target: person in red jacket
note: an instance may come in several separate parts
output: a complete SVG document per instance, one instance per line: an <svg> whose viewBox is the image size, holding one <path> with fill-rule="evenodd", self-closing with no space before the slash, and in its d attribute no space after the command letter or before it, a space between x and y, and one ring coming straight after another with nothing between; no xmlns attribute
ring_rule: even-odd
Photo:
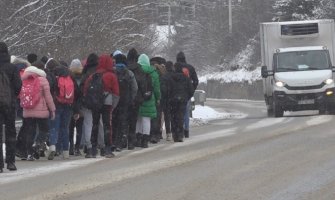
<svg viewBox="0 0 335 200"><path fill-rule="evenodd" d="M99 64L97 67L96 73L102 73L102 78L104 90L105 95L112 97L112 101L106 102L106 100L104 104L100 110L92 110L93 122L92 134L91 138L92 148L92 154L94 158L97 153L99 124L100 118L102 116L103 125L105 140L105 148L106 154L104 155L108 158L115 157L111 150L112 140L112 130L111 119L113 108L116 108L119 98L119 86L117 77L113 70L114 64L112 58L108 55L101 55L99 58Z"/></svg>

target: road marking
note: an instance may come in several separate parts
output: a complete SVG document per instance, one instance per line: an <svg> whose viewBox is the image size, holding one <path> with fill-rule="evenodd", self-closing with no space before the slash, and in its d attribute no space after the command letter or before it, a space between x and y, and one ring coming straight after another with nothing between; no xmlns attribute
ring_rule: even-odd
<svg viewBox="0 0 335 200"><path fill-rule="evenodd" d="M5 173L1 174L0 185L17 181L34 177L48 174L66 170L84 166L85 166L102 160L106 158L97 158L93 159L84 159L65 162L60 162L50 161L50 164L39 167L38 166L38 162L36 162L36 166L33 167L28 169L19 169L18 171L11 173Z"/></svg>
<svg viewBox="0 0 335 200"><path fill-rule="evenodd" d="M271 126L282 123L287 123L293 120L292 118L287 118L281 117L283 118L266 118L261 120L246 127L246 130L249 131L251 130L263 128Z"/></svg>
<svg viewBox="0 0 335 200"><path fill-rule="evenodd" d="M326 123L332 121L334 117L330 115L322 115L320 116L316 116L306 122L307 125L310 126L318 125L324 123Z"/></svg>
<svg viewBox="0 0 335 200"><path fill-rule="evenodd" d="M204 134L193 136L190 138L184 140L184 142L180 143L174 143L162 149L166 150L169 150L181 147L189 146L195 144L212 140L219 138L230 136L236 134L236 129L238 128L233 128L229 129L212 132L207 134Z"/></svg>

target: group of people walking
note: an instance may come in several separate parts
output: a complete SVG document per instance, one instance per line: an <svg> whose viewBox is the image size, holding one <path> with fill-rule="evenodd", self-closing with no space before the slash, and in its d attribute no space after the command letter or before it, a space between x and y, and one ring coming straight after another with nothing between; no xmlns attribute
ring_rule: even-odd
<svg viewBox="0 0 335 200"><path fill-rule="evenodd" d="M85 60L74 59L69 65L65 62L43 56L40 60L36 54L30 54L24 59L10 55L6 44L0 41L0 124L5 125L0 137L0 173L3 172L4 164L7 163L7 170L16 171L15 157L25 160L33 161L43 156L52 161L56 156L60 156L64 159L69 159L70 155L81 156L83 152L86 158L95 158L99 154L107 158L111 158L115 156L113 152L121 151L126 148L131 151L136 147L147 148L149 143L158 143L163 137L162 130L165 123L166 141L183 142L184 137L189 137L189 102L198 84L198 79L194 67L186 63L184 52L178 52L175 64L160 57L154 57L150 59L146 54L138 54L137 49L131 48L126 55L118 50L109 55L105 54L99 55L92 53ZM6 157L4 162L2 146L3 133L5 133ZM15 123L18 118L22 118L22 125L17 135Z"/></svg>

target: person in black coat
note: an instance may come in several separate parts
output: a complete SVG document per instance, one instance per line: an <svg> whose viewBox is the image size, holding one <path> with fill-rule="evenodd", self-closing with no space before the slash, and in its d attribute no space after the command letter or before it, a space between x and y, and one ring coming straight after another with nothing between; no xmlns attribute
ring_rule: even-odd
<svg viewBox="0 0 335 200"><path fill-rule="evenodd" d="M146 79L146 75L139 64L138 63L137 64L139 56L137 50L133 48L128 51L127 57L128 69L134 73L136 81L138 86L138 90L134 101L130 104L129 109L129 116L128 118L129 122L128 143L128 149L131 150L136 146L140 147L141 145L141 135L139 134L136 135L136 124L138 116L139 108L142 104L144 101L143 96L143 92L147 91L146 90L146 85L145 87Z"/></svg>
<svg viewBox="0 0 335 200"><path fill-rule="evenodd" d="M10 87L11 93L9 98L11 99L11 105L7 106L1 106L0 111L0 122L1 128L4 123L5 125L5 131L6 157L7 169L13 171L17 170L15 163L16 139L15 119L16 115L16 108L15 110L16 102L16 98L19 94L21 89L22 83L20 76L18 71L14 65L10 63L10 57L7 45L3 42L0 42L0 71L4 72L7 76L10 82ZM3 142L2 140L3 136L2 129L0 132L0 173L3 172L4 164L3 154L3 150L2 146Z"/></svg>
<svg viewBox="0 0 335 200"><path fill-rule="evenodd" d="M177 54L176 60L178 64L179 65L183 67L181 68L186 68L188 71L188 75L191 80L194 89L195 91L197 87L199 82L198 79L198 77L194 67L186 62L186 58L184 53L182 51ZM189 120L190 102L188 102L186 108L185 107L184 125L184 133L186 138L190 137L189 136Z"/></svg>
<svg viewBox="0 0 335 200"><path fill-rule="evenodd" d="M171 118L172 132L173 138L175 142L183 142L184 134L183 121L184 123L184 114L186 107L187 103L191 98L192 97L194 92L194 88L190 78L189 78L183 74L183 67L180 63L176 63L174 67L175 69L175 73L173 73L171 77L172 79L170 99L171 111Z"/></svg>

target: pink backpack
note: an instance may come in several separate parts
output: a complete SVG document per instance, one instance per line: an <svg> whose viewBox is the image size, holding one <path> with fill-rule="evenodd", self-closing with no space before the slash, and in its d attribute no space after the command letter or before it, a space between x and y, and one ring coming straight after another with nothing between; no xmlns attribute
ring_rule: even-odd
<svg viewBox="0 0 335 200"><path fill-rule="evenodd" d="M22 86L20 94L20 104L22 108L29 109L33 109L39 102L41 98L40 91L40 82L37 76L30 76L29 78L22 81Z"/></svg>
<svg viewBox="0 0 335 200"><path fill-rule="evenodd" d="M64 104L72 104L74 101L74 84L72 78L69 76L64 76L66 77L61 76L57 78L58 82L58 89L59 89L57 97L56 97L59 103Z"/></svg>

